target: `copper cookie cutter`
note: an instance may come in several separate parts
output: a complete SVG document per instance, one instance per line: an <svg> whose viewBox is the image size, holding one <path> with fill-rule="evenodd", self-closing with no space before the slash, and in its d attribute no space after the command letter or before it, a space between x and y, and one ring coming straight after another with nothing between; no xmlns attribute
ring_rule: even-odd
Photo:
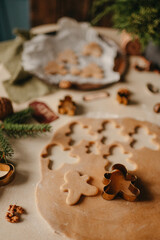
<svg viewBox="0 0 160 240"><path fill-rule="evenodd" d="M137 179L137 177L127 172L127 169L121 164L116 164L112 166L112 171L110 172L105 173L104 176L103 183L106 185L103 190L102 197L107 200L111 200L115 198L117 195L128 201L135 201L138 196L139 196L140 192L140 190L134 185Z"/></svg>
<svg viewBox="0 0 160 240"><path fill-rule="evenodd" d="M8 163L0 163L0 171L4 171L8 172L4 175L0 177L0 186L3 186L9 183L13 180L15 173L15 168L12 164Z"/></svg>

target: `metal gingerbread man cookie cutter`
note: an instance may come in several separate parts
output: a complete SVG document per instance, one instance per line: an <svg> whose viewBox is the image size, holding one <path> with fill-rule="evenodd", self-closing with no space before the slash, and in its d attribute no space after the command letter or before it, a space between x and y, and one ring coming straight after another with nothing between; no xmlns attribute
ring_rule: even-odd
<svg viewBox="0 0 160 240"><path fill-rule="evenodd" d="M135 185L135 183L137 179L137 177L127 172L127 169L121 164L116 164L112 166L112 171L110 172L105 173L104 176L103 182L105 186L103 190L102 197L107 200L111 200L115 198L117 196L119 196L128 201L135 201L138 196L139 196L140 192L140 191Z"/></svg>

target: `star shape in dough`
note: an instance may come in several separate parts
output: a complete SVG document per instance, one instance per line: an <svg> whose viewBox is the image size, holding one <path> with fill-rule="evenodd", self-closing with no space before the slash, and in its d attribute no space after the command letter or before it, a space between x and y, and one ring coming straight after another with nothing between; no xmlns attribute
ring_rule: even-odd
<svg viewBox="0 0 160 240"><path fill-rule="evenodd" d="M80 173L74 170L71 170L66 173L65 172L64 178L65 182L64 184L60 186L60 190L64 192L68 192L67 198L66 199L66 203L69 205L73 205L77 203L82 195L87 196L92 196L97 195L98 191L98 188L94 186L87 183L89 181L90 177L87 175L80 175Z"/></svg>

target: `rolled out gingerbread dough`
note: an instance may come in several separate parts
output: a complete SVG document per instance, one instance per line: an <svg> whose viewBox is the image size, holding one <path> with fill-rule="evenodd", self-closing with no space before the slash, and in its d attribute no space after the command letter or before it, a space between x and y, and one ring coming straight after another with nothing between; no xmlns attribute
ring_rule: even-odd
<svg viewBox="0 0 160 240"><path fill-rule="evenodd" d="M154 124L127 118L121 119L85 119L83 118L62 127L54 134L51 142L44 149L41 156L41 169L42 177L36 189L36 199L38 208L44 219L48 222L55 232L66 236L71 239L80 240L148 240L152 239L156 240L160 239L160 151L160 128ZM120 147L124 153L128 154L129 158L126 162L127 167L127 161L134 164L135 170L130 172L137 176L138 180L136 186L140 189L141 193L136 202L129 202L119 198L109 201L102 198L101 194L104 186L102 182L103 176L110 163L109 158L112 147ZM65 182L64 177L68 171L77 171L81 175L86 175L90 177L89 183L97 188L99 192L94 196L86 196L82 195L79 201L75 204L70 206L66 203L67 193L60 190ZM112 124L123 137L125 137L123 142L120 137L108 144L102 141L105 124ZM91 136L88 139L83 136L77 136L78 141L72 139L72 127L77 124ZM54 147L60 146L62 153L58 160L60 162L65 161L60 167L54 169ZM74 163L66 163L64 157L63 152L69 154L76 159ZM135 137L137 127L143 129L147 137ZM50 168L51 148L53 148L53 169ZM88 151L90 144L95 144L96 152ZM137 141L135 149L133 143ZM147 138L150 142L146 144Z"/></svg>

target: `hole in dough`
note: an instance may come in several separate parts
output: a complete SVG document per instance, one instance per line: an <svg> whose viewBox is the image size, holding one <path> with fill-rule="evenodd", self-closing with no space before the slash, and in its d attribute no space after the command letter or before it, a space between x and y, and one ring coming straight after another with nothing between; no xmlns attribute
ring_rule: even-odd
<svg viewBox="0 0 160 240"><path fill-rule="evenodd" d="M136 127L135 129L135 133L134 133L130 135L132 136L134 140L132 141L131 146L132 147L135 149L140 149L144 147L155 150L158 150L158 144L154 143L154 141L155 135L153 134L149 134L146 128L142 127Z"/></svg>
<svg viewBox="0 0 160 240"><path fill-rule="evenodd" d="M134 163L128 160L131 158L132 154L130 153L125 153L122 147L116 146L112 146L110 149L110 153L107 157L107 155L103 156L109 161L109 163L106 167L107 172L108 171L111 171L113 165L119 163L119 164L123 164L127 169L128 171L132 171L136 169L137 167L136 163Z"/></svg>
<svg viewBox="0 0 160 240"><path fill-rule="evenodd" d="M74 145L79 143L82 140L91 141L95 140L95 135L93 135L89 134L88 129L85 125L85 127L83 127L79 124L74 124L70 126L71 130L71 133L67 134L67 135L71 137L71 140L70 145Z"/></svg>
<svg viewBox="0 0 160 240"><path fill-rule="evenodd" d="M48 150L48 154L47 157L49 157L50 161L51 161L49 167L49 169L54 170L55 170L61 167L64 163L73 164L77 162L78 160L77 158L70 156L70 151L64 151L60 146L56 145L53 145L55 146L51 146Z"/></svg>
<svg viewBox="0 0 160 240"><path fill-rule="evenodd" d="M116 141L120 142L124 142L128 141L129 137L130 136L126 136L122 134L122 128L118 127L116 127L114 123L106 122L103 124L103 129L98 132L102 135L102 138L101 139L103 144L112 144Z"/></svg>
<svg viewBox="0 0 160 240"><path fill-rule="evenodd" d="M89 144L85 147L87 148L87 152L88 154L93 153L94 154L98 154L97 147L95 142L89 142Z"/></svg>

